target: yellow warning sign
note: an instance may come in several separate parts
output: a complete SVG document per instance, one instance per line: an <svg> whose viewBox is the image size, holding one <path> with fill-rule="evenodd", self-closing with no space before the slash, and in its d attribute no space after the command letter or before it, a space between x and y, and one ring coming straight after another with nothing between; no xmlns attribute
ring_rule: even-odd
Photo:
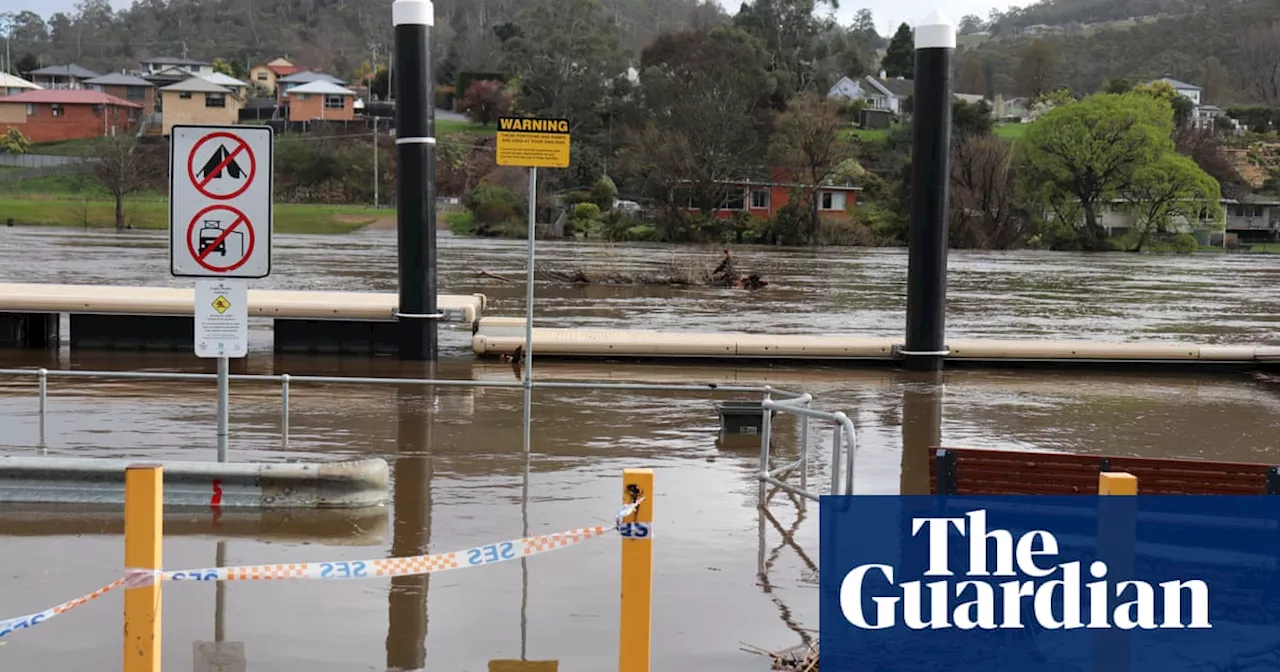
<svg viewBox="0 0 1280 672"><path fill-rule="evenodd" d="M503 166L526 167L566 168L570 165L570 143L569 121L562 119L542 119L507 117L500 117L496 135L497 141L496 163Z"/></svg>
<svg viewBox="0 0 1280 672"><path fill-rule="evenodd" d="M220 314L222 314L232 306L226 297L222 295L218 295L212 303L213 308Z"/></svg>

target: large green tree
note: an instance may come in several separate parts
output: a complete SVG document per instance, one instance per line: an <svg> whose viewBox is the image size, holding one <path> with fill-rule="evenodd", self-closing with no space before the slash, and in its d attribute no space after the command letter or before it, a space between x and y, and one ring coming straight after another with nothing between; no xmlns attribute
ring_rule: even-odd
<svg viewBox="0 0 1280 672"><path fill-rule="evenodd" d="M795 98L786 112L779 117L774 138L774 155L780 164L789 168L797 179L802 180L809 188L807 197L811 226L810 237L815 239L819 231L820 221L819 214L821 185L828 184L842 163L852 156L852 147L842 134L845 126L837 104L819 94L811 93Z"/></svg>
<svg viewBox="0 0 1280 672"><path fill-rule="evenodd" d="M1174 151L1172 109L1167 103L1142 94L1096 94L1080 101L1049 110L1031 125L1024 138L1025 160L1021 175L1026 194L1042 207L1073 224L1082 224L1084 241L1090 248L1101 248L1105 234L1099 222L1099 211L1133 185L1136 171Z"/></svg>
<svg viewBox="0 0 1280 672"><path fill-rule="evenodd" d="M1140 251L1152 234L1172 232L1178 223L1193 223L1203 220L1216 220L1221 211L1219 201L1221 196L1219 183L1199 167L1191 158L1175 152L1165 152L1153 161L1138 166L1129 181L1121 190L1121 196L1131 207L1137 234L1133 251Z"/></svg>
<svg viewBox="0 0 1280 672"><path fill-rule="evenodd" d="M913 30L905 22L900 25L890 41L882 61L882 67L887 77L895 77L914 78L914 58L915 52Z"/></svg>

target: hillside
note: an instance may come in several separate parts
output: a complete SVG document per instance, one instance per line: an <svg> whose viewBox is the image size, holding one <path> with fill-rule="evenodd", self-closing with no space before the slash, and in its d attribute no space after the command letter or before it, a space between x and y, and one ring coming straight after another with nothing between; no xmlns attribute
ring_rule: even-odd
<svg viewBox="0 0 1280 672"><path fill-rule="evenodd" d="M1242 0L1047 0L1021 8L1014 8L1002 14L991 25L993 34L1012 34L1029 26L1038 25L1060 26L1079 25L1093 25L1135 19L1145 20L1170 16L1180 16L1198 11L1217 11L1238 3Z"/></svg>
<svg viewBox="0 0 1280 672"><path fill-rule="evenodd" d="M961 52L957 66L958 84L980 91L989 90L1009 94L1031 94L1025 63L1032 44L1039 43L1040 53L1052 55L1051 86L1066 86L1079 93L1097 91L1113 78L1137 80L1167 76L1204 86L1206 101L1221 105L1259 103L1244 84L1256 76L1242 56L1245 37L1253 30L1280 22L1280 3L1275 0L1200 0L1194 4L1173 0L1056 0L1028 7L1020 16L1032 16L1037 24L1061 8L1062 16L1081 16L1092 21L1103 19L1105 11L1112 16L1156 6L1164 10L1180 4L1190 5L1185 13L1141 20L1125 27L1105 30L1068 30L1049 34L996 36ZM1092 13L1072 14L1067 9L1077 5L1091 8ZM1280 43L1274 49L1280 54Z"/></svg>
<svg viewBox="0 0 1280 672"><path fill-rule="evenodd" d="M183 56L211 61L216 58L232 61L236 71L247 70L247 65L282 56L305 66L350 76L365 69L372 60L385 64L392 46L390 3L353 0L136 0L131 8L115 12L106 0L82 0L73 14L56 13L46 22L33 11L16 14L10 48L15 65L26 67L74 62L103 72L136 66L139 59L157 56ZM532 0L437 0L434 50L437 69L446 84L457 71L499 69L501 50L495 31ZM704 21L716 21L723 12L714 7L699 7L698 0L604 0L604 6L622 32L623 45L637 53L660 33L680 29Z"/></svg>

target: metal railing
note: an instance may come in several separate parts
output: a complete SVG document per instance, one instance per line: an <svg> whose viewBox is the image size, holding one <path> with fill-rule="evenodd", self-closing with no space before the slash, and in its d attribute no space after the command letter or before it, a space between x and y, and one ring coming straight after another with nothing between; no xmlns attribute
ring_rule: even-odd
<svg viewBox="0 0 1280 672"><path fill-rule="evenodd" d="M854 454L856 450L856 429L845 413L820 411L811 408L812 397L808 393L775 400L767 390L762 405L761 447L758 477L758 504L763 507L767 502L767 486L772 485L783 490L817 502L821 494L808 490L810 418L832 423L831 472L830 494L841 494L843 485L843 494L853 494ZM772 418L775 412L791 414L799 417L798 459L770 470L772 430ZM798 469L800 476L799 487L781 480Z"/></svg>
<svg viewBox="0 0 1280 672"><path fill-rule="evenodd" d="M289 444L290 391L293 385L303 384L374 385L400 385L466 388L497 388L522 391L528 385L536 389L555 389L762 394L764 406L783 404L788 412L798 412L795 404L802 401L805 406L799 412L802 416L802 441L801 454L807 458L808 417L845 417L807 409L813 396L768 386L708 384L654 384L576 381L505 381L379 377L325 376L280 374L229 374L230 381L279 384L280 393L280 421L282 446L287 448ZM130 371L39 369L0 369L0 376L35 377L38 382L40 444L45 444L50 378L90 378L174 381L205 381L216 384L217 373L197 373ZM766 412L762 431L766 441L772 435L768 419L771 413Z"/></svg>

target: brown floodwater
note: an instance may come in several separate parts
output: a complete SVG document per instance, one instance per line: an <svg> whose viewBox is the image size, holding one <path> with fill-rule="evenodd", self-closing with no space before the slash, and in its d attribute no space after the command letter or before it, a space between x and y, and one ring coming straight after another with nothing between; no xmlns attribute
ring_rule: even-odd
<svg viewBox="0 0 1280 672"><path fill-rule="evenodd" d="M395 482L390 510L298 515L175 514L166 520L165 566L174 569L209 566L221 552L228 564L362 559L467 548L533 534L607 522L618 507L622 469L651 466L656 474L653 670L768 670L767 660L741 650L743 643L776 650L800 644L817 628L817 514L778 494L763 521L755 506L757 449L718 447L715 402L750 395L604 390L539 390L534 394L532 452L521 450L522 392L516 390L293 384L288 446L280 438L280 400L275 386L236 381L231 394L231 459L267 461L382 456L392 464ZM938 444L1274 462L1280 394L1270 381L1247 374L1003 371L950 371L941 380L882 369L608 364L534 361L536 379L773 385L813 394L820 408L846 411L859 429L854 490L860 493L919 492L927 487L927 446ZM164 660L168 669L191 669L195 641L243 642L249 670L439 670L483 672L491 659L559 660L564 671L616 669L620 541L609 537L527 560L392 581L230 583L219 602L214 585L171 583L164 590ZM948 333L970 336L1081 338L1278 344L1280 260L1270 257L952 253ZM778 250L738 249L739 264L774 283L765 292L639 287L567 287L538 283L538 324L891 335L902 332L906 255L897 250ZM0 454L214 460L213 383L51 379L47 432L41 444L34 380L0 377ZM103 585L123 571L119 514L22 508L0 511L0 619L29 613ZM0 281L171 285L164 235L0 228ZM392 290L395 282L394 231L370 231L347 236L277 236L273 276L255 287ZM113 594L48 623L0 641L2 669L98 669L119 664L122 601ZM490 295L490 314L519 315L523 309L523 243L440 237L443 291ZM539 243L542 264L642 271L714 257L717 249ZM384 360L273 356L268 323L253 324L251 355L233 371L374 376L424 375L422 367ZM210 371L209 364L189 356L63 352L55 354L0 351L0 367ZM439 377L514 381L509 365L472 359L467 329L445 328ZM814 428L811 484L827 484L830 431ZM793 456L798 432L794 419L778 417L778 452ZM478 269L509 277L511 284L475 276Z"/></svg>

